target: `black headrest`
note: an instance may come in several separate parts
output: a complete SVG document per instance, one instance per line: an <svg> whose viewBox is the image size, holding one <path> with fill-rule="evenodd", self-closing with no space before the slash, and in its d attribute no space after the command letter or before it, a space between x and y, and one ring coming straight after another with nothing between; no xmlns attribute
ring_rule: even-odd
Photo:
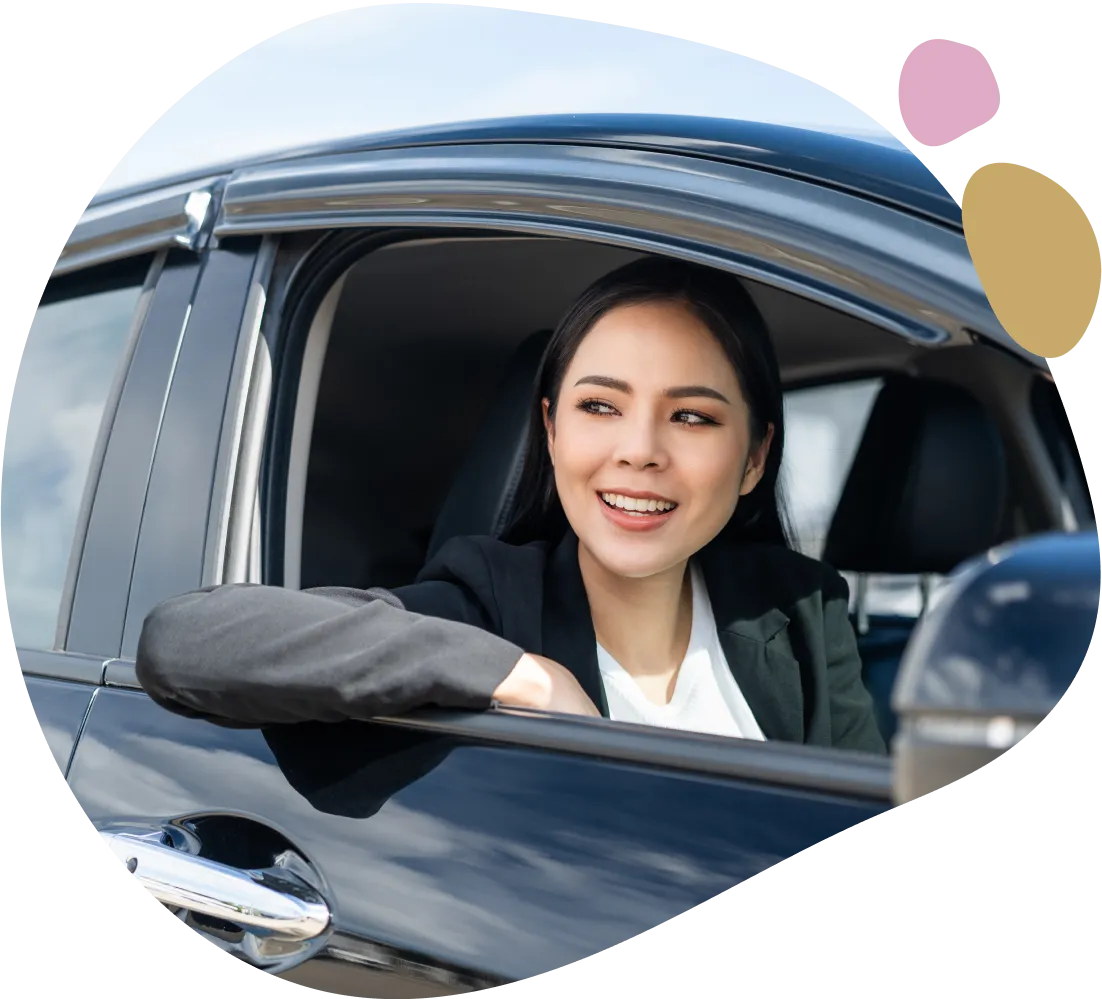
<svg viewBox="0 0 1102 999"><path fill-rule="evenodd" d="M1007 464L1001 435L985 409L970 392L949 383L893 375L885 381L873 407L826 540L822 559L837 569L863 573L906 574L947 573L964 560L999 542L1007 485Z"/></svg>
<svg viewBox="0 0 1102 999"><path fill-rule="evenodd" d="M519 345L493 398L469 452L455 477L437 518L427 551L427 558L434 556L441 546L452 537L472 535L501 536L513 514L515 495L522 469L528 422L538 367L552 331L544 330L530 335Z"/></svg>

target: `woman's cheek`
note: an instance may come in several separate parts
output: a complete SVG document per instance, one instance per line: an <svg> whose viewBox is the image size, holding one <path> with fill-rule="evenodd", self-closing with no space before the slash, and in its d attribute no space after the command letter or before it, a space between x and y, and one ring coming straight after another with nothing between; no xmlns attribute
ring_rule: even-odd
<svg viewBox="0 0 1102 999"><path fill-rule="evenodd" d="M602 464L603 447L600 433L578 433L576 427L571 426L561 439L562 446L559 450L565 473L577 487L586 486L588 482L599 470Z"/></svg>
<svg viewBox="0 0 1102 999"><path fill-rule="evenodd" d="M741 461L732 461L732 454L739 455L738 442L727 439L713 441L713 446L702 451L695 469L699 492L708 505L707 520L712 526L722 527L733 513L739 499L739 487L741 483Z"/></svg>
<svg viewBox="0 0 1102 999"><path fill-rule="evenodd" d="M567 433L560 436L555 458L555 479L560 498L566 504L579 503L581 496L589 490L589 484L600 463L595 463L587 448L576 446L581 442Z"/></svg>

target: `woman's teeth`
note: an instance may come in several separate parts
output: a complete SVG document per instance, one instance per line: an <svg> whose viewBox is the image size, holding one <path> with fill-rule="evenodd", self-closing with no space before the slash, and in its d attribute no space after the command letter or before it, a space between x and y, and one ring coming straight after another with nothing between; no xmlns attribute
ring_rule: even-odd
<svg viewBox="0 0 1102 999"><path fill-rule="evenodd" d="M600 493L602 500L608 505L632 513L640 514L659 513L667 512L675 508L677 504L670 501L630 497L619 494L609 493Z"/></svg>

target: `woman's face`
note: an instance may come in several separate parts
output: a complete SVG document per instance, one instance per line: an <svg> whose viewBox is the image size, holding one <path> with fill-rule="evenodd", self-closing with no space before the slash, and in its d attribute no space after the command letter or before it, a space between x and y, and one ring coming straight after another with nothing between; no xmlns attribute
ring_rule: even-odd
<svg viewBox="0 0 1102 999"><path fill-rule="evenodd" d="M582 544L599 563L615 574L638 579L660 573L684 562L716 536L730 518L741 495L749 493L761 478L773 428L752 454L749 413L733 367L711 332L686 306L674 301L618 306L598 320L580 344L564 376L553 422L548 419L548 400L544 400L545 421L558 494L567 518Z"/></svg>

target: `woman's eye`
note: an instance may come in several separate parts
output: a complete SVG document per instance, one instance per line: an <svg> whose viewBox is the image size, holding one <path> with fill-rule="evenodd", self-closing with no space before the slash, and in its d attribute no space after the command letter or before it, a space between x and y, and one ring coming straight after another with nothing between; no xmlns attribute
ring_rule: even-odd
<svg viewBox="0 0 1102 999"><path fill-rule="evenodd" d="M618 412L613 406L600 400L590 399L581 401L578 405L578 409L597 415L614 415Z"/></svg>
<svg viewBox="0 0 1102 999"><path fill-rule="evenodd" d="M717 421L706 415L695 411L687 410L679 410L673 414L672 420L676 422L692 426L713 425L717 425Z"/></svg>

